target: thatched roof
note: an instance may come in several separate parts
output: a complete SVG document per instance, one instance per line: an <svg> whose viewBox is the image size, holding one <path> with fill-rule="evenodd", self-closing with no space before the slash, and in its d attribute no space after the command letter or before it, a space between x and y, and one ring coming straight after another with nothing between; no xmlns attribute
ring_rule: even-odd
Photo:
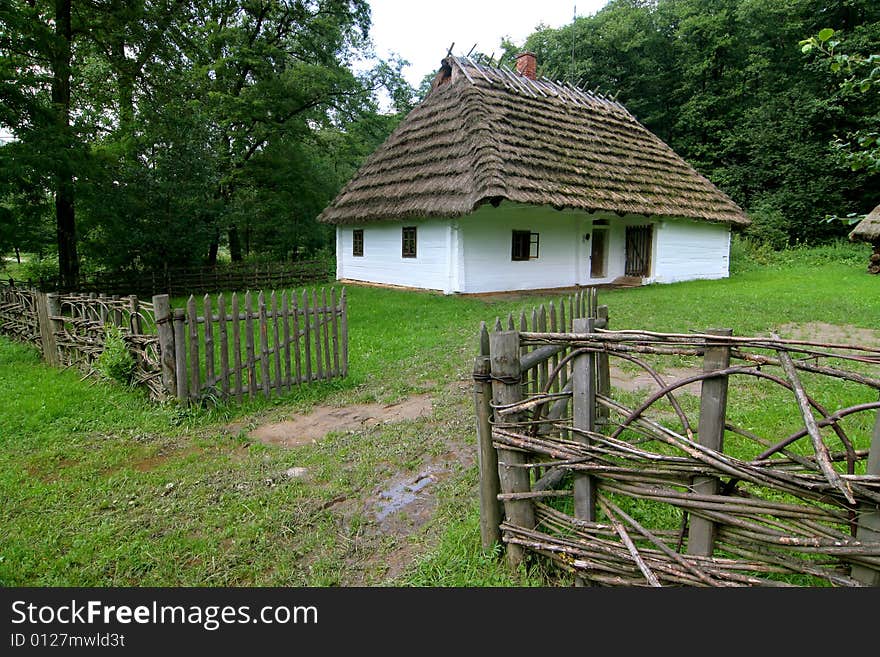
<svg viewBox="0 0 880 657"><path fill-rule="evenodd" d="M429 94L376 150L318 219L335 225L421 217L459 217L472 212L482 203L504 201L582 210L667 217L684 217L746 226L749 221L742 209L638 122L622 105L606 97L545 79L531 80L508 69L478 65L469 59L455 56L446 58Z"/></svg>
<svg viewBox="0 0 880 657"><path fill-rule="evenodd" d="M869 214L850 232L849 236L850 240L872 242L880 241L880 205L879 205Z"/></svg>

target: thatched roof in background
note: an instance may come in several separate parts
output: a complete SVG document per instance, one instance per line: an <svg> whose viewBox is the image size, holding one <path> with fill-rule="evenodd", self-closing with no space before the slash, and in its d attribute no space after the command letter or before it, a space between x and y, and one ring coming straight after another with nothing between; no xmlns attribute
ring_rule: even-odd
<svg viewBox="0 0 880 657"><path fill-rule="evenodd" d="M743 226L750 223L741 208L639 123L622 105L610 99L544 79L530 80L507 69L477 65L468 58L447 57L435 83L443 79L380 146L318 219L335 225L421 217L456 217L466 215L484 203L506 201L589 211L606 211L663 217L679 216Z"/></svg>
<svg viewBox="0 0 880 657"><path fill-rule="evenodd" d="M871 242L880 241L880 205L879 205L869 214L850 232L849 236L850 240Z"/></svg>

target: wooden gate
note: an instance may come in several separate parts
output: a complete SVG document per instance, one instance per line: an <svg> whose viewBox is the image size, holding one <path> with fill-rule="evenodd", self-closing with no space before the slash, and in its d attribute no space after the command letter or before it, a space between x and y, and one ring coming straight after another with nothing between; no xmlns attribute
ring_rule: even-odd
<svg viewBox="0 0 880 657"><path fill-rule="evenodd" d="M650 276L652 243L652 237L653 233L651 224L641 226L627 226L626 231L625 275L644 277Z"/></svg>
<svg viewBox="0 0 880 657"><path fill-rule="evenodd" d="M344 288L338 298L335 288L331 288L329 298L326 290L303 292L299 300L294 292L245 293L243 300L234 292L228 306L224 295L205 295L200 305L192 295L185 307L171 311L166 294L157 305L157 321L163 356L163 381L179 400L189 402L207 398L252 397L288 391L294 386L314 381L346 377L348 369L347 302Z"/></svg>

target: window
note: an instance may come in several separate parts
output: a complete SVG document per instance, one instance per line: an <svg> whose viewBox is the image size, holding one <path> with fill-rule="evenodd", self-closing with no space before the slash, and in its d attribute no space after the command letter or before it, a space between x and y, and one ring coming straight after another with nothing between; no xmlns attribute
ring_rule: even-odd
<svg viewBox="0 0 880 657"><path fill-rule="evenodd" d="M514 230L512 233L512 242L511 259L514 261L523 261L531 259L537 259L539 255L539 234L528 231Z"/></svg>
<svg viewBox="0 0 880 657"><path fill-rule="evenodd" d="M417 227L403 227L402 232L402 257L407 258L415 258L417 253Z"/></svg>
<svg viewBox="0 0 880 657"><path fill-rule="evenodd" d="M352 233L352 255L360 257L364 255L364 233L363 229L354 229Z"/></svg>

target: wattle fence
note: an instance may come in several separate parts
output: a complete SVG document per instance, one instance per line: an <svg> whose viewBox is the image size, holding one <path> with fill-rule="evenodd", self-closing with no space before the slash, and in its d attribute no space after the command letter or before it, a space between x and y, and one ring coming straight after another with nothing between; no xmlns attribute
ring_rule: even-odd
<svg viewBox="0 0 880 657"><path fill-rule="evenodd" d="M607 312L592 303L586 316L556 330L515 329L512 319L481 332L481 354L475 361L474 382L481 474L481 528L484 547L503 542L513 564L538 554L573 574L578 584L618 586L880 586L880 349L767 337L736 337L726 330L684 334L608 330ZM612 372L640 372L654 387L633 389L613 382Z"/></svg>
<svg viewBox="0 0 880 657"><path fill-rule="evenodd" d="M307 383L345 377L348 371L348 332L346 292L303 290L300 297L291 291L232 293L228 309L224 295L201 298L201 315L194 296L190 296L185 308L172 309L169 295L155 295L150 302L141 301L135 294L124 297L92 294L52 294L0 284L0 333L38 347L47 363L64 368L75 367L89 375L95 374L99 358L103 352L112 326L135 361L131 384L146 388L153 399L175 398L184 403L280 394Z"/></svg>

